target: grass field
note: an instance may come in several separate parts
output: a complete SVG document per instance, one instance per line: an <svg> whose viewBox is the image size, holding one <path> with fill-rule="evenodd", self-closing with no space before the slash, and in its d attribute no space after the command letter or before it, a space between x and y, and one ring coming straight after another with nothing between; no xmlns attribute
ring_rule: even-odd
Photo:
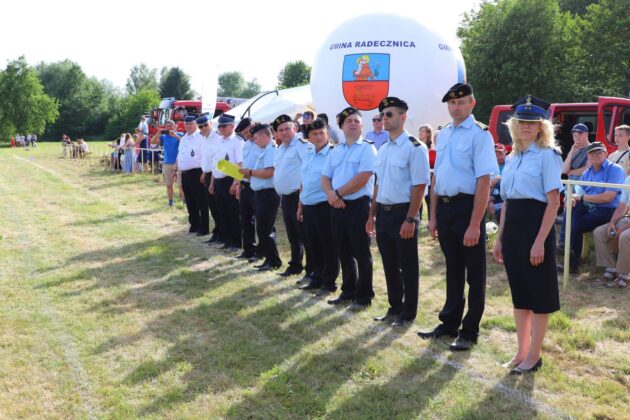
<svg viewBox="0 0 630 420"><path fill-rule="evenodd" d="M630 291L608 290L589 281L597 273L593 270L573 279L566 290L561 290L562 310L552 317L544 351L545 366L534 376L514 377L499 365L514 354L516 347L510 295L503 269L489 261L487 303L479 344L469 353L451 354L447 340L421 341L415 332L435 326L445 295L443 259L438 247L423 230L420 247L421 270L420 309L415 325L399 332L371 320L388 309L380 256L373 246L376 297L370 309L356 314L334 308L295 287L295 278L282 279L273 273L258 274L252 267L187 235L185 211L180 204L169 210L158 175L110 175L101 164L62 160L52 144L41 144L37 150L0 150L0 418L333 418L337 419L432 418L630 418ZM286 239L280 217L277 224L284 262L288 260Z"/></svg>

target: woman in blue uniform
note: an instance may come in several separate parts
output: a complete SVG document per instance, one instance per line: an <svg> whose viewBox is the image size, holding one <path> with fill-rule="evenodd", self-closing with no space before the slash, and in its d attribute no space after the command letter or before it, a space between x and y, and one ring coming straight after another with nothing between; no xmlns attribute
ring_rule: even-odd
<svg viewBox="0 0 630 420"><path fill-rule="evenodd" d="M518 343L518 350L515 356L503 366L511 367L511 375L537 371L542 365L542 344L547 327L549 314L560 309L555 254L556 248L554 222L560 200L562 160L553 135L555 129L547 116L548 102L529 96L514 104L515 114L507 123L513 142L513 148L502 174L502 197L504 202L499 231L493 254L496 261L504 263L512 295Z"/></svg>

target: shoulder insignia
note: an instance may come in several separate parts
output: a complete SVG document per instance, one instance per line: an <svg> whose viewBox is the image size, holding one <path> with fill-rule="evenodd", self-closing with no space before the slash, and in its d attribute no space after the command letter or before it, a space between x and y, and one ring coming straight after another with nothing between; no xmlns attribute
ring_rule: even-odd
<svg viewBox="0 0 630 420"><path fill-rule="evenodd" d="M309 143L307 139L306 141L304 138L299 137L298 139L301 143L306 144L308 144Z"/></svg>
<svg viewBox="0 0 630 420"><path fill-rule="evenodd" d="M562 153L559 147L553 147L550 149L552 149L554 153L560 156L562 156Z"/></svg>
<svg viewBox="0 0 630 420"><path fill-rule="evenodd" d="M451 122L449 122L443 125L439 125L437 128L437 131L442 130L442 129L447 127L451 125Z"/></svg>
<svg viewBox="0 0 630 420"><path fill-rule="evenodd" d="M329 148L332 149L338 144L329 144Z"/></svg>
<svg viewBox="0 0 630 420"><path fill-rule="evenodd" d="M413 147L417 147L421 146L421 142L419 140L412 136L409 136L409 141L415 146Z"/></svg>
<svg viewBox="0 0 630 420"><path fill-rule="evenodd" d="M488 126L478 121L475 121L475 124L481 128L482 130L486 131L488 130Z"/></svg>
<svg viewBox="0 0 630 420"><path fill-rule="evenodd" d="M367 139L364 138L364 141L369 144L372 144L373 146L374 142L374 141Z"/></svg>

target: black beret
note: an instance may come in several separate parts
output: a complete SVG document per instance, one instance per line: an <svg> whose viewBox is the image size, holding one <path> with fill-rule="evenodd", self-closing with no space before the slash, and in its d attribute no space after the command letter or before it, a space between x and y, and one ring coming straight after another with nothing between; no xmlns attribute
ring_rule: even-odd
<svg viewBox="0 0 630 420"><path fill-rule="evenodd" d="M326 122L322 119L318 118L313 121L313 123L306 125L304 135L307 139L311 131L320 129L327 128L327 126Z"/></svg>
<svg viewBox="0 0 630 420"><path fill-rule="evenodd" d="M341 127L343 124L346 118L352 115L358 115L362 117L362 116L361 112L357 109L353 107L347 107L342 111L338 114L339 118L339 126Z"/></svg>
<svg viewBox="0 0 630 420"><path fill-rule="evenodd" d="M406 111L408 110L408 106L406 102L396 97L386 97L380 102L378 108L381 113L385 108L390 107L395 107L403 110Z"/></svg>
<svg viewBox="0 0 630 420"><path fill-rule="evenodd" d="M258 132L265 129L269 129L269 124L255 123L254 124L250 129L250 133L252 136L256 134Z"/></svg>
<svg viewBox="0 0 630 420"><path fill-rule="evenodd" d="M321 113L317 115L317 118L324 120L327 125L330 122L326 113Z"/></svg>
<svg viewBox="0 0 630 420"><path fill-rule="evenodd" d="M456 99L461 98L472 95L473 91L472 86L466 83L457 83L451 87L447 92L442 99L443 103L448 101L450 99Z"/></svg>
<svg viewBox="0 0 630 420"><path fill-rule="evenodd" d="M252 124L252 122L251 118L247 117L245 118L243 118L236 127L235 130L236 133L239 134L248 127Z"/></svg>
<svg viewBox="0 0 630 420"><path fill-rule="evenodd" d="M274 131L277 131L279 125L280 125L286 122L290 122L294 120L289 116L285 114L282 114L275 119L272 124Z"/></svg>

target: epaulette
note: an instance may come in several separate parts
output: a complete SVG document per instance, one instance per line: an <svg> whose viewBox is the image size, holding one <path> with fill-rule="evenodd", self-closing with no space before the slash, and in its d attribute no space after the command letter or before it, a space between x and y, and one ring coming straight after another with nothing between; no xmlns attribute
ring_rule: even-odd
<svg viewBox="0 0 630 420"><path fill-rule="evenodd" d="M421 142L417 139L412 136L409 136L409 138L410 142L415 146L413 147L417 147L421 146Z"/></svg>
<svg viewBox="0 0 630 420"><path fill-rule="evenodd" d="M486 131L488 130L488 126L480 122L475 120L475 124L481 128L482 130Z"/></svg>
<svg viewBox="0 0 630 420"><path fill-rule="evenodd" d="M374 142L374 141L367 139L363 138L365 139L363 140L369 144L372 144L373 146Z"/></svg>
<svg viewBox="0 0 630 420"><path fill-rule="evenodd" d="M553 147L551 148L554 152L555 153L560 156L562 156L562 153L559 147Z"/></svg>
<svg viewBox="0 0 630 420"><path fill-rule="evenodd" d="M303 139L305 138L298 137L298 140L303 143L306 144L310 143L307 141L309 140Z"/></svg>
<svg viewBox="0 0 630 420"><path fill-rule="evenodd" d="M449 122L443 125L439 126L438 125L437 131L442 130L442 129L447 127L451 125L451 122Z"/></svg>
<svg viewBox="0 0 630 420"><path fill-rule="evenodd" d="M338 145L336 144L329 144L329 148L332 149L336 146Z"/></svg>

